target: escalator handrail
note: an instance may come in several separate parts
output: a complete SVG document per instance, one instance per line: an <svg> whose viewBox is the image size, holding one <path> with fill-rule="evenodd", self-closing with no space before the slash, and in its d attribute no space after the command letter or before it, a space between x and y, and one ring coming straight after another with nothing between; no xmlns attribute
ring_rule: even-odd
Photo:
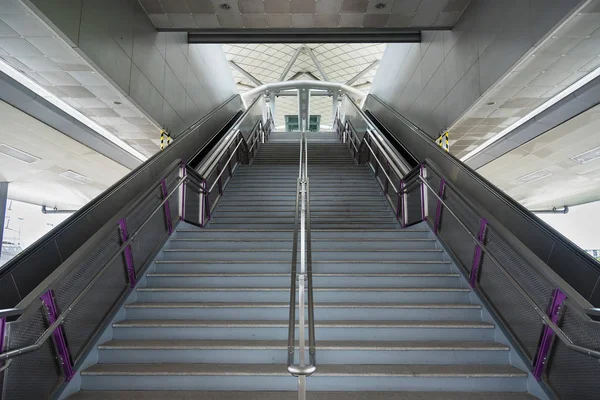
<svg viewBox="0 0 600 400"><path fill-rule="evenodd" d="M515 236L498 221L494 219L494 227L500 230L503 235L510 243L513 248L536 269L536 271L565 293L578 310L585 314L594 315L600 315L600 309L594 307L570 285L559 276L542 260L538 257L530 250ZM470 207L479 214L483 215L482 208L469 199L460 191L454 186L450 180L446 179L445 184L449 187ZM419 174L421 165L419 165L403 176L405 185L410 185L412 179L421 179ZM440 177L444 177L439 168L430 160L426 160L423 164L436 172ZM378 143L385 143L389 141L377 130L370 130L371 135L379 138ZM388 162L393 163L397 161L396 157L391 157L390 153L383 151L384 157L386 157ZM354 106L356 106L353 102L349 100ZM363 112L361 115L366 116ZM407 190L406 186L403 191Z"/></svg>
<svg viewBox="0 0 600 400"><path fill-rule="evenodd" d="M99 230L79 249L19 303L16 308L0 310L0 317L13 316L27 313L31 310L36 310L42 305L41 295L53 287L56 282L80 266L81 260L90 255L88 250L93 249L105 239L108 229L114 229L119 219L128 215L151 196L156 189L161 187L163 180L178 168L186 168L188 173L191 169L180 160L175 160L159 180L132 204L125 207L113 218ZM60 315L53 323L49 325L40 337L33 344L8 351L0 354L0 360L8 359L28 353L39 349L65 319L86 294L118 257L122 256L123 251L128 247L156 213L163 209L164 204L179 190L180 186L189 180L198 180L195 174L187 173L142 222L138 228L134 231L107 262L96 272L94 276L78 294L76 298L67 306L62 311Z"/></svg>
<svg viewBox="0 0 600 400"><path fill-rule="evenodd" d="M161 188L165 179L177 169L183 168L185 172L174 187L141 223L139 227L132 233L128 237L110 259L99 269L71 303L63 309L60 315L36 340L33 344L21 347L0 353L0 360L8 359L35 351L40 348L64 321L69 314L118 257L122 256L125 249L130 246L139 233L182 185L189 181L193 181L202 193L210 193L201 186L205 179L202 175L180 159L173 161L159 179L137 199L124 207L118 212L52 273L13 308L0 310L0 318L12 317L25 314L38 309L42 306L41 295L53 287L59 281L77 268L83 259L89 256L89 252L106 239L107 233L117 225L119 220L129 215L155 192L157 188ZM240 134L241 138L240 142L229 158L228 163L241 144L247 145L240 131L236 129L234 133L217 144L217 151L211 152L212 157L201 164L199 170L206 170L205 166L221 159L232 140ZM255 135L257 123L250 134ZM259 99L252 104L254 106ZM228 144L224 147L222 143ZM244 116L248 115L247 111ZM242 120L237 123L241 124Z"/></svg>
<svg viewBox="0 0 600 400"><path fill-rule="evenodd" d="M245 111L238 120L228 131L220 142L216 145L214 150L209 153L205 161L201 164L197 170L198 173L202 176L208 177L217 166L217 163L224 151L228 148L232 141L236 138L238 134L242 134L240 127L252 110L260 104L261 97L259 95ZM258 121L253 127L251 134L255 131Z"/></svg>
<svg viewBox="0 0 600 400"><path fill-rule="evenodd" d="M428 180L420 173L423 166L435 172L456 195L474 212L479 215L483 215L481 208L468 198L452 184L435 164L427 158L423 163L413 169L405 176L403 181L405 185L399 193L403 194L409 192L408 187L413 185L417 182L424 185L427 189L459 223L473 241L500 270L503 274L532 307L539 316L545 326L549 327L564 345L571 350L596 358L600 358L600 351L588 347L577 345L547 314L545 310L541 309L527 291L493 255L482 241L477 238L476 233L471 231L451 206L431 186ZM595 325L599 324L591 319L590 315L600 315L600 309L594 307L572 287L557 274L545 263L530 250L515 236L498 221L494 219L489 219L488 224L498 231L508 243L534 270L539 279L542 279L566 295L565 301L573 311L586 318L588 322ZM385 137L379 136L382 142L388 141ZM395 162L390 156L386 161ZM380 135L375 130L372 135ZM382 152L386 158L389 153Z"/></svg>
<svg viewBox="0 0 600 400"><path fill-rule="evenodd" d="M546 312L539 307L535 301L528 293L510 273L507 269L503 267L501 262L497 260L484 243L475 236L476 234L470 230L453 209L436 191L422 175L418 174L411 179L422 182L430 192L458 222L474 242L501 271L503 274L532 307L542 320L544 325L548 326L557 336L563 343L567 347L572 350L595 358L600 359L600 351L590 348L574 344L574 341L548 316ZM571 308L583 315L590 313L596 314L600 310L595 308L569 285L559 277L545 264L546 274L544 277L551 281L551 283L567 296L566 300ZM440 177L445 178L429 159L422 164L435 171ZM469 207L473 208L465 198L450 184L446 180L446 185L452 189ZM498 230L498 225L493 227ZM421 165L417 168L421 169Z"/></svg>

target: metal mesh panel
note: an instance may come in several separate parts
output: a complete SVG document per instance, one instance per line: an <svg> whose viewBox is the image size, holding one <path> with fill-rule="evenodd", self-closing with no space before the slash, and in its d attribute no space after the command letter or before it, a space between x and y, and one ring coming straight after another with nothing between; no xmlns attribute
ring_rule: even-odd
<svg viewBox="0 0 600 400"><path fill-rule="evenodd" d="M162 191L161 187L156 187L145 200L140 203L126 219L128 232L130 236L142 225L147 218L159 205L162 201ZM161 214L164 222L164 213L158 212L156 214ZM166 228L166 221L165 223L165 230Z"/></svg>
<svg viewBox="0 0 600 400"><path fill-rule="evenodd" d="M47 399L63 381L62 370L53 351L52 339L49 339L36 351L13 358L5 376L4 391L4 398L14 400ZM42 309L34 313L25 315L8 325L9 335L7 350L11 350L32 344L38 339L47 327Z"/></svg>
<svg viewBox="0 0 600 400"><path fill-rule="evenodd" d="M84 351L87 344L120 297L127 290L128 286L124 271L125 267L122 257L118 257L103 274L92 286L77 305L64 320L63 325L66 338L73 358L74 364L78 362Z"/></svg>
<svg viewBox="0 0 600 400"><path fill-rule="evenodd" d="M540 317L527 301L484 252L479 274L480 278L479 283L480 288L500 317L504 320L505 324L513 334L528 358L530 363L535 354L543 326ZM486 241L486 245L489 245L490 237Z"/></svg>
<svg viewBox="0 0 600 400"><path fill-rule="evenodd" d="M409 193L407 195L407 209L406 211L408 219L406 220L407 224L411 224L422 221L421 196L421 188L419 184L413 184L410 189Z"/></svg>
<svg viewBox="0 0 600 400"><path fill-rule="evenodd" d="M67 308L81 292L89 282L121 247L121 242L119 230L116 226L112 233L100 244L93 249L89 255L82 261L80 265L76 268L66 277L60 280L54 289L56 300L59 310L63 310ZM125 268L123 265L122 274L122 281L126 282Z"/></svg>
<svg viewBox="0 0 600 400"><path fill-rule="evenodd" d="M195 182L189 179L185 184L186 185L185 204L185 217L188 222L199 225L204 221L200 221L201 215L201 200L200 185Z"/></svg>
<svg viewBox="0 0 600 400"><path fill-rule="evenodd" d="M600 395L600 363L598 359L570 350L559 340L555 340L555 347L547 370L547 374L545 378L560 398L567 399L597 399ZM573 340L575 344L596 350L600 350L600 333L597 326L588 321L586 322L583 317L572 311L567 306L562 325L563 331Z"/></svg>
<svg viewBox="0 0 600 400"><path fill-rule="evenodd" d="M136 273L142 270L158 246L168 233L165 220L165 214L163 210L160 210L150 218L146 224L135 238L132 244L132 250L135 269Z"/></svg>
<svg viewBox="0 0 600 400"><path fill-rule="evenodd" d="M454 216L443 207L441 221L439 227L439 233L448 247L458 259L462 265L466 272L471 272L476 245L469 233L462 227ZM480 219L450 188L446 187L445 195L444 199L449 208L457 215L462 223L467 226L473 236L476 236L479 228Z"/></svg>
<svg viewBox="0 0 600 400"><path fill-rule="evenodd" d="M540 278L540 275L518 255L514 249L506 243L492 226L489 226L486 235L487 239L486 246L491 253L528 294L534 300L538 306L545 310L549 303L552 293L553 288Z"/></svg>

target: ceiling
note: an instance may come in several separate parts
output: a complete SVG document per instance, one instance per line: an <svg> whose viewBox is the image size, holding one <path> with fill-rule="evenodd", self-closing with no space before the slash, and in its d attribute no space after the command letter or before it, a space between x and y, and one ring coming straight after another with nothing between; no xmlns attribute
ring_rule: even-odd
<svg viewBox="0 0 600 400"><path fill-rule="evenodd" d="M456 22L468 4L470 0L291 0L139 0L152 21L157 28L200 29L239 28L344 28L350 27L377 28L396 28L411 27L415 28L452 27Z"/></svg>
<svg viewBox="0 0 600 400"><path fill-rule="evenodd" d="M463 158L491 138L506 130L514 124L529 119L525 117L538 107L576 82L600 66L600 0L594 0L572 16L547 37L547 39L531 50L507 75L488 90L450 129L450 152L459 158Z"/></svg>
<svg viewBox="0 0 600 400"><path fill-rule="evenodd" d="M257 86L256 80L261 84L279 82L285 70L289 69L283 80L325 80L338 83L350 83L354 87L367 92L377 71L378 63L381 59L385 50L386 44L227 44L222 46L227 59L230 63L234 79L241 94ZM311 96L310 115L321 115L321 126L330 127L333 123L333 97ZM284 115L298 114L298 97L281 96L275 99L275 118L276 128L280 129L284 124ZM357 79L352 79L369 67L372 67ZM252 79L240 71L237 65L254 78ZM324 79L319 70L320 66L328 79ZM300 52L294 62L294 56L300 48ZM309 52L313 54L319 66L313 60Z"/></svg>
<svg viewBox="0 0 600 400"><path fill-rule="evenodd" d="M77 118L82 117L84 122L89 121L100 126L103 132L123 142L146 157L154 154L158 149L159 142L158 125L145 115L104 77L102 72L81 56L34 14L30 12L17 0L3 0L0 12L0 63L5 63L38 87L35 92L45 97L52 97L61 104L63 109Z"/></svg>
<svg viewBox="0 0 600 400"><path fill-rule="evenodd" d="M571 206L590 202L600 199L600 157L592 160L583 163L579 156L591 150L598 148L597 152L600 156L600 136L598 132L598 124L600 120L600 105L585 112L502 156L480 168L478 172L527 208L534 209L549 209L566 205Z"/></svg>
<svg viewBox="0 0 600 400"><path fill-rule="evenodd" d="M9 182L8 198L15 200L60 209L77 209L84 205L124 176L129 170L116 162L96 152L4 102L0 102L0 181ZM30 155L34 161L29 163L12 158L4 154L7 146ZM84 184L60 175L70 171L81 175L89 181Z"/></svg>

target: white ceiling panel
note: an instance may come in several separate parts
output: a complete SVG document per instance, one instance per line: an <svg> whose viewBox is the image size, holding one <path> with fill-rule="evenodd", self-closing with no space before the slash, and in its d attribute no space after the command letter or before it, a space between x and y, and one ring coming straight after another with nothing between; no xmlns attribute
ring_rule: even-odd
<svg viewBox="0 0 600 400"><path fill-rule="evenodd" d="M9 182L9 198L29 203L62 209L75 209L84 205L125 175L129 170L116 162L96 152L4 102L0 102L0 143L31 155L38 159L31 163L24 162L0 153L0 180ZM67 179L60 175L67 171L72 171L89 179L89 183L83 184Z"/></svg>

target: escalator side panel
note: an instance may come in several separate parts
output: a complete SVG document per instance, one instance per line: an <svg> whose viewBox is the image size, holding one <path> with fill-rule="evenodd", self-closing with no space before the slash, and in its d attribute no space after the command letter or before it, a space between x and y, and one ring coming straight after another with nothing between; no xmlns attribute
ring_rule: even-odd
<svg viewBox="0 0 600 400"><path fill-rule="evenodd" d="M600 278L600 267L594 259L558 232L553 229L484 178L453 156L443 151L434 141L387 105L373 95L369 95L364 106L383 126L419 160L429 159L441 169L445 175L449 177L454 186L475 202L484 207L484 211L507 228L530 250L550 267L594 306L600 306L600 288L596 284Z"/></svg>
<svg viewBox="0 0 600 400"><path fill-rule="evenodd" d="M2 267L0 271L0 308L12 308L29 293L62 263L87 241L93 234L125 206L133 201L160 177L171 163L176 159L188 160L208 143L215 132L220 131L223 127L243 106L240 95L232 97L178 136L176 140L165 150L158 153L120 180L31 246Z"/></svg>

